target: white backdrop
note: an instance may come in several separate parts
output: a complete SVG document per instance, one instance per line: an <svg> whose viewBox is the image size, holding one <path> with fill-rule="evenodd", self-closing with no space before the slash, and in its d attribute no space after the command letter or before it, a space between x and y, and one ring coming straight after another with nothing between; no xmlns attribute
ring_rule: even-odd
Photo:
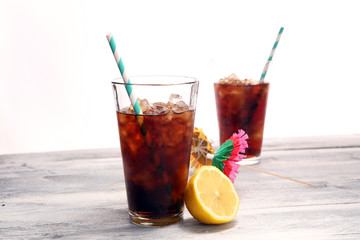
<svg viewBox="0 0 360 240"><path fill-rule="evenodd" d="M120 76L106 39L106 34L113 33L129 75L148 74L172 74L193 76L199 78L200 84L196 121L195 125L203 129L210 139L218 139L216 112L213 91L213 82L234 72L241 78L259 78L280 27L285 29L266 78L271 84L265 129L265 137L279 137L350 134L360 134L359 95L360 38L359 29L360 17L356 0L334 1L248 1L114 1L0 0L0 154L98 148L118 147L119 143L113 98L110 83L113 78Z"/></svg>

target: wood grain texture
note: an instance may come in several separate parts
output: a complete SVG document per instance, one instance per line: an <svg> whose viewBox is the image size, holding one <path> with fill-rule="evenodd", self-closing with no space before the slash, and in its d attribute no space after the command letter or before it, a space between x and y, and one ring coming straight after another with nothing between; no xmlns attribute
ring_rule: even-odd
<svg viewBox="0 0 360 240"><path fill-rule="evenodd" d="M210 226L199 223L186 211L182 222L168 227L142 227L131 224L128 219L126 197L120 153L119 149L101 149L77 151L4 155L0 155L0 239L178 239L339 239L360 239L360 135L345 136L279 139L265 139L261 163L254 167L314 184L319 188L314 188L240 167L240 173L234 184L241 200L239 212L235 220L224 225Z"/></svg>

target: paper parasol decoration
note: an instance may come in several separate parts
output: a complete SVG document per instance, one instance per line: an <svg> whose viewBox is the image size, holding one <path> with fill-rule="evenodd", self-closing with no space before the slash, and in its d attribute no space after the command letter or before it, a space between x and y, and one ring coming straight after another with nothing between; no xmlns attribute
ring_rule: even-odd
<svg viewBox="0 0 360 240"><path fill-rule="evenodd" d="M232 180L234 182L240 166L239 166L238 162L246 157L245 150L248 146L247 142L248 136L243 130L239 130L238 133L234 133L229 139L222 144L216 153L214 152L213 148L206 137L201 128L195 128L193 135L191 151L190 166L195 170L199 169L201 166L208 165L212 165L216 167Z"/></svg>
<svg viewBox="0 0 360 240"><path fill-rule="evenodd" d="M208 165L212 165L212 159L213 155L215 154L214 150L201 128L197 128L195 127L194 129L191 148L190 165L191 168L195 170L199 169L201 166ZM208 157L208 153L210 157L212 158Z"/></svg>
<svg viewBox="0 0 360 240"><path fill-rule="evenodd" d="M234 183L236 177L239 172L238 170L240 165L237 163L247 156L245 154L245 150L248 146L247 142L248 136L243 130L239 130L238 133L234 133L231 137L222 144L219 149L215 154L212 160L212 165L216 167L224 173L225 175L229 177L232 182Z"/></svg>

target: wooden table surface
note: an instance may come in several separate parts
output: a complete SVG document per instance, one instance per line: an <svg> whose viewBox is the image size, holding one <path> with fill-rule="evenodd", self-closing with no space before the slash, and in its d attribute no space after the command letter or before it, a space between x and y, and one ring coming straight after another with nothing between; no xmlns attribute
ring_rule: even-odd
<svg viewBox="0 0 360 240"><path fill-rule="evenodd" d="M130 223L127 214L127 205L121 157L119 149L106 149L6 155L0 155L0 239L221 239L360 239L360 134L348 136L336 136L277 139L265 139L261 163L253 167L314 184L317 188L286 180L244 168L240 168L240 173L235 182L235 186L241 201L239 212L235 220L227 224L211 226L199 223L185 210L183 222L165 227L142 227Z"/></svg>

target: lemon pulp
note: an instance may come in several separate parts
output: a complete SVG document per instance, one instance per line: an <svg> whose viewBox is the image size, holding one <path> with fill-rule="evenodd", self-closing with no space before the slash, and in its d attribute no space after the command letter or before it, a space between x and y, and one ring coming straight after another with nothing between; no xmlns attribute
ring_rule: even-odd
<svg viewBox="0 0 360 240"><path fill-rule="evenodd" d="M185 191L185 204L191 215L200 222L208 224L219 224L229 222L235 218L240 204L239 198L233 184L227 176L223 174L220 170L213 166L203 166L192 176L187 185Z"/></svg>

